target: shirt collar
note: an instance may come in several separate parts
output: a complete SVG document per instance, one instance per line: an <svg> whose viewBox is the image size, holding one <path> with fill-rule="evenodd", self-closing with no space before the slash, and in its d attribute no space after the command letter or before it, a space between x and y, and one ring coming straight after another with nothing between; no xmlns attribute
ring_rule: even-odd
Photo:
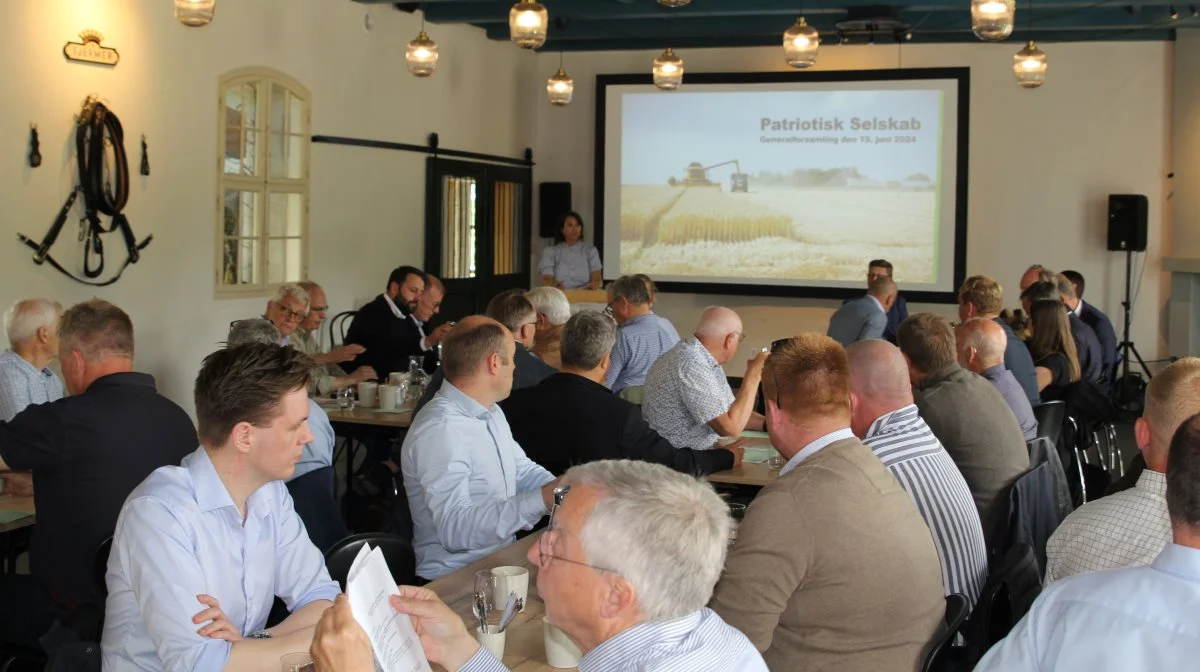
<svg viewBox="0 0 1200 672"><path fill-rule="evenodd" d="M612 637L584 655L580 660L578 669L582 672L602 672L619 668L618 663L628 660L632 655L644 653L646 647L651 646L656 650L671 651L674 645L685 638L699 626L703 612L698 611L676 619L660 621L648 621L636 624ZM635 646L638 650L631 650Z"/></svg>
<svg viewBox="0 0 1200 672"><path fill-rule="evenodd" d="M866 297L870 299L879 307L880 311L885 313L887 312L884 308L881 302L875 297L869 294Z"/></svg>
<svg viewBox="0 0 1200 672"><path fill-rule="evenodd" d="M1004 364L1002 363L988 368L982 371L980 375L989 380L994 380L1000 377L1001 372L1005 370Z"/></svg>
<svg viewBox="0 0 1200 672"><path fill-rule="evenodd" d="M466 415L486 421L498 407L494 403L491 408L487 408L448 381L445 381L438 394L444 394L447 399Z"/></svg>
<svg viewBox="0 0 1200 672"><path fill-rule="evenodd" d="M854 435L851 429L847 427L827 434L816 439L808 444L792 457L781 469L779 475L781 477L793 469L806 459L831 444L837 441L854 438Z"/></svg>
<svg viewBox="0 0 1200 672"><path fill-rule="evenodd" d="M1076 307L1072 312L1077 316L1081 317L1084 312L1085 306L1085 302L1080 298Z"/></svg>
<svg viewBox="0 0 1200 672"><path fill-rule="evenodd" d="M386 293L381 295L395 317L400 318L406 317L404 313L391 298Z"/></svg>
<svg viewBox="0 0 1200 672"><path fill-rule="evenodd" d="M930 373L917 385L917 389L923 390L948 379L962 368L956 363L955 363L944 368Z"/></svg>
<svg viewBox="0 0 1200 672"><path fill-rule="evenodd" d="M7 359L11 360L21 367L30 372L36 373L47 377L54 376L53 372L48 368L38 369L18 354L10 349L3 352L3 356Z"/></svg>
<svg viewBox="0 0 1200 672"><path fill-rule="evenodd" d="M195 451L183 459L182 466L189 471L195 492L196 500L201 511L206 512L232 507L236 512L236 505L224 484L221 480L203 444ZM266 485L255 491L247 500L247 509L258 518L263 518L269 513L267 505L261 502Z"/></svg>
<svg viewBox="0 0 1200 672"><path fill-rule="evenodd" d="M656 317L652 311L647 313L638 315L628 319L625 323L621 325L622 329L631 325L650 320L651 318Z"/></svg>
<svg viewBox="0 0 1200 672"><path fill-rule="evenodd" d="M1144 469L1136 483L1136 488L1159 497L1165 497L1166 487L1165 474L1148 469Z"/></svg>
<svg viewBox="0 0 1200 672"><path fill-rule="evenodd" d="M109 387L131 386L146 387L155 390L155 380L151 375L139 372L119 372L108 374L97 379L90 384L85 392L91 392L97 389Z"/></svg>
<svg viewBox="0 0 1200 672"><path fill-rule="evenodd" d="M1173 543L1168 543L1152 563L1152 567L1157 570L1193 582L1200 581L1200 549L1180 545Z"/></svg>
<svg viewBox="0 0 1200 672"><path fill-rule="evenodd" d="M696 336L693 335L684 341L689 348L697 349L701 354L706 363L713 367L720 367L720 366L712 355Z"/></svg>
<svg viewBox="0 0 1200 672"><path fill-rule="evenodd" d="M863 438L865 440L896 431L920 415L915 404L909 404L881 416L872 422Z"/></svg>

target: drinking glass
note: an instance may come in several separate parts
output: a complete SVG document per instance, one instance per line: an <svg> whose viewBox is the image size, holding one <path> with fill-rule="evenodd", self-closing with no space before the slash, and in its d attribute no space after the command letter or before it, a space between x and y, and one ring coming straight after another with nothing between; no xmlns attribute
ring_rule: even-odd
<svg viewBox="0 0 1200 672"><path fill-rule="evenodd" d="M338 391L337 396L337 404L339 409L348 410L352 410L355 404L355 391L353 386L349 386Z"/></svg>
<svg viewBox="0 0 1200 672"><path fill-rule="evenodd" d="M729 534L728 545L732 546L735 542L737 538L738 527L744 519L747 505L738 503L728 503L732 523Z"/></svg>
<svg viewBox="0 0 1200 672"><path fill-rule="evenodd" d="M414 374L419 371L421 371L423 375L424 355L411 355L409 358L409 371L410 375Z"/></svg>
<svg viewBox="0 0 1200 672"><path fill-rule="evenodd" d="M486 625L493 620L493 614L497 608L502 609L504 605L496 605L495 600L501 577L491 570L491 569L475 571L475 577L472 609L480 627L486 629ZM498 615L494 622L499 622Z"/></svg>
<svg viewBox="0 0 1200 672"><path fill-rule="evenodd" d="M780 471L786 462L782 456L777 452L773 452L769 457L767 463L769 470L774 471Z"/></svg>
<svg viewBox="0 0 1200 672"><path fill-rule="evenodd" d="M288 654L280 658L281 668L281 672L310 672L315 670L315 666L309 654L304 652L297 652Z"/></svg>

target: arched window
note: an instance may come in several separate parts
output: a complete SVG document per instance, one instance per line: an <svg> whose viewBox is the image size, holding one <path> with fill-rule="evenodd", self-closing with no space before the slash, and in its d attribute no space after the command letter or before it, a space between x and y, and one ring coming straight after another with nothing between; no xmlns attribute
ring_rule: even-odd
<svg viewBox="0 0 1200 672"><path fill-rule="evenodd" d="M231 296L266 293L281 283L298 281L307 277L309 184L311 121L311 96L307 89L281 72L253 67L230 72L220 78L217 234L215 285L217 295Z"/></svg>

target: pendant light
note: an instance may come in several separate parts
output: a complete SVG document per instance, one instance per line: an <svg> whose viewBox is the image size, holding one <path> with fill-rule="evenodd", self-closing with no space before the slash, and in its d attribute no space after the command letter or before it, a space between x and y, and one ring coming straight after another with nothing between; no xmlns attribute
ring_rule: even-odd
<svg viewBox="0 0 1200 672"><path fill-rule="evenodd" d="M511 40L519 47L527 49L535 49L540 47L545 43L548 25L548 13L545 6L533 0L522 0L510 8L509 23Z"/></svg>
<svg viewBox="0 0 1200 672"><path fill-rule="evenodd" d="M798 68L807 68L814 64L817 57L820 39L818 31L806 23L804 17L800 17L795 25L788 29L783 35L783 45L786 63L791 66Z"/></svg>
<svg viewBox="0 0 1200 672"><path fill-rule="evenodd" d="M1048 67L1046 54L1038 48L1034 40L1030 39L1024 47L1014 55L1013 69L1014 75L1020 87L1028 89L1037 88L1045 83ZM1029 31L1032 36L1033 13L1032 8L1033 4L1030 0L1028 11L1029 15Z"/></svg>
<svg viewBox="0 0 1200 672"><path fill-rule="evenodd" d="M199 27L207 25L212 21L215 10L215 0L174 0L174 17L183 25L191 27Z"/></svg>
<svg viewBox="0 0 1200 672"><path fill-rule="evenodd" d="M560 51L560 66L557 72L547 80L547 93L549 102L553 105L560 106L565 106L571 103L573 96L573 91L574 85L573 80L565 71L563 67L563 55Z"/></svg>
<svg viewBox="0 0 1200 672"><path fill-rule="evenodd" d="M1004 40L1012 34L1014 28L1016 4L1015 0L971 0L971 9L972 30L979 39L986 41L997 41Z"/></svg>
<svg viewBox="0 0 1200 672"><path fill-rule="evenodd" d="M675 90L682 84L684 72L684 61L674 54L672 48L667 48L653 63L653 80L656 87L663 90Z"/></svg>
<svg viewBox="0 0 1200 672"><path fill-rule="evenodd" d="M689 4L692 0L657 0L658 4L666 7L673 8L681 7Z"/></svg>
<svg viewBox="0 0 1200 672"><path fill-rule="evenodd" d="M412 75L423 78L433 75L436 70L439 56L437 43L428 36L424 29L424 17L422 17L421 29L417 37L408 43L405 56L407 68Z"/></svg>

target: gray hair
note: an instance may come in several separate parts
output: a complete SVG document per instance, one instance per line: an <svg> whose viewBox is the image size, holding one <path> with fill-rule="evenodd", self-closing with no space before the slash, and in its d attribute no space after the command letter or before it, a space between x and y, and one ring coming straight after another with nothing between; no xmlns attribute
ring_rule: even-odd
<svg viewBox="0 0 1200 672"><path fill-rule="evenodd" d="M1054 283L1056 280L1056 273L1040 264L1033 264L1026 270L1026 274L1030 271L1037 271L1037 282L1049 282Z"/></svg>
<svg viewBox="0 0 1200 672"><path fill-rule="evenodd" d="M1076 293L1075 286L1068 277L1060 273L1055 276L1055 283L1059 292L1062 297L1070 299L1076 298Z"/></svg>
<svg viewBox="0 0 1200 672"><path fill-rule="evenodd" d="M634 275L626 275L619 278L609 285L608 294L610 299L624 298L630 303L636 305L648 305L651 299L649 286L643 279Z"/></svg>
<svg viewBox="0 0 1200 672"><path fill-rule="evenodd" d="M591 310L583 310L570 318L562 333L561 356L563 366L584 371L590 371L598 366L605 355L611 353L616 337L616 325L613 319L597 311Z"/></svg>
<svg viewBox="0 0 1200 672"><path fill-rule="evenodd" d="M572 467L565 478L573 486L589 486L600 490L598 501L580 531L580 541L588 563L616 572L634 587L641 613L649 620L666 620L682 617L706 606L724 566L731 520L727 506L709 484L658 464L629 460L603 460Z"/></svg>
<svg viewBox="0 0 1200 672"><path fill-rule="evenodd" d="M16 302L5 312L3 317L4 327L10 345L16 345L33 339L37 334L38 329L45 327L54 332L62 311L61 304L51 299L34 299L23 299Z"/></svg>
<svg viewBox="0 0 1200 672"><path fill-rule="evenodd" d="M247 344L262 344L279 345L283 337L274 324L267 320L255 318L240 320L231 325L227 338L226 347L234 347Z"/></svg>
<svg viewBox="0 0 1200 672"><path fill-rule="evenodd" d="M565 324L571 318L570 304L565 294L556 287L543 286L535 288L525 294L537 313L545 315L551 325L558 326Z"/></svg>
<svg viewBox="0 0 1200 672"><path fill-rule="evenodd" d="M281 284L272 295L271 302L280 303L289 296L293 297L302 302L307 308L310 304L310 300L307 292L303 287L298 284Z"/></svg>
<svg viewBox="0 0 1200 672"><path fill-rule="evenodd" d="M96 361L107 357L134 358L134 333L131 318L121 308L101 299L92 299L77 304L66 310L60 320L58 330L61 351L77 351L89 361Z"/></svg>

